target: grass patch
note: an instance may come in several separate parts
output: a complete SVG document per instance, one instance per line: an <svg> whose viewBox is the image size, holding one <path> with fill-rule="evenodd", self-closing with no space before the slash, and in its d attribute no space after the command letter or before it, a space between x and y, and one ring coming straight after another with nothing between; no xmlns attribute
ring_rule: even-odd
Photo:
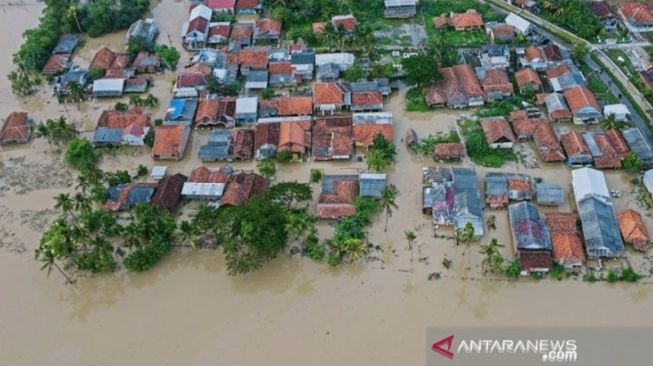
<svg viewBox="0 0 653 366"><path fill-rule="evenodd" d="M407 91L406 96L407 101L406 106L406 111L413 112L427 112L431 110L431 109L426 102L424 96L422 87L413 87Z"/></svg>
<svg viewBox="0 0 653 366"><path fill-rule="evenodd" d="M478 122L473 120L469 120L461 122L461 126L465 139L465 143L468 156L477 164L487 167L501 167L508 162L513 161L517 161L517 157L513 150L504 148L492 149L487 142L484 134Z"/></svg>
<svg viewBox="0 0 653 366"><path fill-rule="evenodd" d="M604 104L611 104L620 103L620 101L609 89L597 75L593 74L589 74L587 77L588 85L589 89L596 95L597 99L604 101Z"/></svg>
<svg viewBox="0 0 653 366"><path fill-rule="evenodd" d="M478 47L488 43L488 37L486 33L482 31L463 31L443 30L438 31L445 43L452 46L461 46Z"/></svg>

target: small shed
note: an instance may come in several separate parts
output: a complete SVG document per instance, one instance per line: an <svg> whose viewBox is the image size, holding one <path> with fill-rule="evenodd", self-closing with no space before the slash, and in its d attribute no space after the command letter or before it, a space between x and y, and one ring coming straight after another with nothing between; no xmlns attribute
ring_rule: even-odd
<svg viewBox="0 0 653 366"><path fill-rule="evenodd" d="M60 37L58 42L53 51L53 54L72 54L75 49L79 43L80 40L79 37L73 34L65 34Z"/></svg>
<svg viewBox="0 0 653 366"><path fill-rule="evenodd" d="M158 180L162 179L166 174L167 170L167 166L154 166L151 171L150 175L153 179Z"/></svg>
<svg viewBox="0 0 653 366"><path fill-rule="evenodd" d="M565 193L564 189L561 185L548 183L536 183L536 197L538 205L558 206L565 203Z"/></svg>
<svg viewBox="0 0 653 366"><path fill-rule="evenodd" d="M222 196L225 188L225 183L195 182L186 182L183 186L181 194L185 197L192 199L219 200Z"/></svg>
<svg viewBox="0 0 653 366"><path fill-rule="evenodd" d="M612 104L603 106L603 112L606 117L613 115L617 121L626 121L630 119L630 112L628 108L625 104Z"/></svg>
<svg viewBox="0 0 653 366"><path fill-rule="evenodd" d="M360 174L359 183L359 195L365 197L369 197L378 198L382 197L384 189L386 188L387 184L386 174L378 174L366 173L364 174Z"/></svg>
<svg viewBox="0 0 653 366"><path fill-rule="evenodd" d="M119 97L123 95L125 84L125 79L99 79L94 81L93 86L92 95L98 98Z"/></svg>
<svg viewBox="0 0 653 366"><path fill-rule="evenodd" d="M258 107L258 97L241 97L236 100L236 111L235 116L237 124L250 124L255 123L257 119Z"/></svg>

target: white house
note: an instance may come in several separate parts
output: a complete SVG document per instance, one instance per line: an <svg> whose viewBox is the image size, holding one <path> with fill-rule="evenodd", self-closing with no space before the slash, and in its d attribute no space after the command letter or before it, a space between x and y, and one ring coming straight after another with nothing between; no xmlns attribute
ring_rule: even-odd
<svg viewBox="0 0 653 366"><path fill-rule="evenodd" d="M605 200L609 199L610 195L603 172L588 167L584 167L572 171L572 186L575 198L577 204L586 197L593 196L600 197Z"/></svg>
<svg viewBox="0 0 653 366"><path fill-rule="evenodd" d="M523 18L511 12L505 19L505 23L514 27L517 32L525 35L532 31L532 24Z"/></svg>
<svg viewBox="0 0 653 366"><path fill-rule="evenodd" d="M605 117L612 115L614 115L617 121L625 121L630 119L630 112L627 106L623 104L611 104L609 105L605 105L603 109L603 113Z"/></svg>

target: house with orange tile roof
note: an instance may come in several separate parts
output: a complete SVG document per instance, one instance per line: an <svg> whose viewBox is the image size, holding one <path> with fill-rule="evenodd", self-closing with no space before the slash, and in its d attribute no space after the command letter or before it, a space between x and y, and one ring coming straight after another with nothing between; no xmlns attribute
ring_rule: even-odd
<svg viewBox="0 0 653 366"><path fill-rule="evenodd" d="M538 71L542 71L548 68L556 66L562 62L562 58L559 47L553 43L551 43L545 46L537 46L533 45L529 46L524 49L517 49L517 54L520 64L524 67L528 67Z"/></svg>
<svg viewBox="0 0 653 366"><path fill-rule="evenodd" d="M440 160L448 161L449 160L462 160L465 156L465 148L464 144L460 143L439 143L434 146L434 158Z"/></svg>
<svg viewBox="0 0 653 366"><path fill-rule="evenodd" d="M190 133L190 125L162 125L155 128L154 144L152 148L152 155L155 160L182 160L185 152Z"/></svg>
<svg viewBox="0 0 653 366"><path fill-rule="evenodd" d="M620 4L619 11L620 14L631 29L638 32L644 32L653 31L653 15L650 10L648 5L640 2L628 2Z"/></svg>
<svg viewBox="0 0 653 366"><path fill-rule="evenodd" d="M433 21L435 27L440 28L449 27L453 28L457 31L465 31L469 30L482 29L485 24L481 15L474 9L469 9L463 13L456 13L452 12L436 17Z"/></svg>
<svg viewBox="0 0 653 366"><path fill-rule="evenodd" d="M182 43L185 48L189 50L197 50L205 47L208 36L209 24L213 13L212 9L202 4L196 5L198 6L193 7L190 13L189 20L182 25Z"/></svg>
<svg viewBox="0 0 653 366"><path fill-rule="evenodd" d="M206 6L212 9L214 13L218 13L235 14L235 6L236 0L206 0Z"/></svg>
<svg viewBox="0 0 653 366"><path fill-rule="evenodd" d="M583 247L582 240L577 227L578 218L576 214L570 213L545 213L545 221L551 236L553 261L567 269L580 269L586 259Z"/></svg>
<svg viewBox="0 0 653 366"><path fill-rule="evenodd" d="M243 204L253 197L263 195L267 189L269 185L268 179L258 174L249 172L242 172L240 173L231 175L228 179L221 200L221 205L226 206L237 206Z"/></svg>
<svg viewBox="0 0 653 366"><path fill-rule="evenodd" d="M630 148L629 148L620 131L613 129L607 129L605 132L608 140L610 144L615 150L622 160L630 152Z"/></svg>
<svg viewBox="0 0 653 366"><path fill-rule="evenodd" d="M585 86L577 86L564 90L564 96L571 111L573 116L573 122L576 124L598 123L602 115L600 106L593 93Z"/></svg>
<svg viewBox="0 0 653 366"><path fill-rule="evenodd" d="M294 121L283 121L280 125L279 140L278 151L288 151L293 155L293 159L302 159L307 152L311 149L311 122L309 118L304 120Z"/></svg>
<svg viewBox="0 0 653 366"><path fill-rule="evenodd" d="M240 73L245 76L247 75L250 70L259 70L263 71L267 70L268 66L269 49L265 48L246 48L248 49L243 49L238 52L238 62L240 66Z"/></svg>
<svg viewBox="0 0 653 366"><path fill-rule="evenodd" d="M493 43L500 42L509 42L515 39L515 28L511 25L504 23L486 23L486 31L490 36Z"/></svg>
<svg viewBox="0 0 653 366"><path fill-rule="evenodd" d="M276 155L279 143L280 131L281 122L258 122L255 127L255 133L254 152L256 160L261 160L266 158L273 157Z"/></svg>
<svg viewBox="0 0 653 366"><path fill-rule="evenodd" d="M541 160L545 162L561 162L565 160L565 155L555 132L551 124L547 122L545 123L539 123L533 134L533 140L537 147L539 154Z"/></svg>
<svg viewBox="0 0 653 366"><path fill-rule="evenodd" d="M190 176L187 182L196 183L225 183L233 171L234 170L230 166L226 165L218 169L213 168L209 168L205 165L201 165L200 167L196 168L192 171Z"/></svg>
<svg viewBox="0 0 653 366"><path fill-rule="evenodd" d="M348 32L352 32L356 29L357 21L354 15L349 14L347 15L335 15L331 18L331 22L334 29L341 28Z"/></svg>
<svg viewBox="0 0 653 366"><path fill-rule="evenodd" d="M269 84L271 88L280 87L288 87L295 86L299 80L294 76L294 71L290 61L282 61L278 62L271 62L269 65Z"/></svg>
<svg viewBox="0 0 653 366"><path fill-rule="evenodd" d="M379 112L383 111L383 96L380 91L363 91L359 92L351 92L351 104L350 108L352 112Z"/></svg>
<svg viewBox="0 0 653 366"><path fill-rule="evenodd" d="M503 117L489 117L481 120L480 124L487 142L492 149L505 148L512 148L516 139L512 130L507 120Z"/></svg>
<svg viewBox="0 0 653 366"><path fill-rule="evenodd" d="M594 161L594 167L598 169L619 169L622 165L622 157L612 145L607 135L602 131L594 131L592 132L584 132L582 136L590 151Z"/></svg>
<svg viewBox="0 0 653 366"><path fill-rule="evenodd" d="M41 70L42 74L47 76L59 74L67 70L71 67L71 54L52 54Z"/></svg>
<svg viewBox="0 0 653 366"><path fill-rule="evenodd" d="M25 112L11 112L5 119L0 130L0 145L19 144L26 143L30 140L32 132L32 122L27 113Z"/></svg>
<svg viewBox="0 0 653 366"><path fill-rule="evenodd" d="M233 128L235 125L236 101L236 97L219 97L209 96L199 100L197 109L194 120L197 127L212 127Z"/></svg>
<svg viewBox="0 0 653 366"><path fill-rule="evenodd" d="M647 229L640 214L632 209L627 209L617 214L617 219L619 223L620 230L625 243L633 244L634 249L645 252L648 248L649 241Z"/></svg>
<svg viewBox="0 0 653 366"><path fill-rule="evenodd" d="M145 146L144 140L151 127L150 124L151 120L149 115L145 114L140 108L133 108L126 111L119 111L111 109L103 111L99 119L93 138L93 142L95 146L118 146L122 145L133 146Z"/></svg>
<svg viewBox="0 0 653 366"><path fill-rule="evenodd" d="M210 22L209 27L207 41L208 46L214 46L223 45L228 43L231 31L231 24L228 22Z"/></svg>
<svg viewBox="0 0 653 366"><path fill-rule="evenodd" d="M254 29L253 37L255 43L268 42L274 42L278 41L281 35L282 25L279 21L269 18L263 18L255 20Z"/></svg>
<svg viewBox="0 0 653 366"><path fill-rule="evenodd" d="M338 83L332 82L316 82L313 86L313 102L314 110L321 113L321 115L329 114L333 114L335 111L340 110L345 106L344 92L343 88Z"/></svg>
<svg viewBox="0 0 653 366"><path fill-rule="evenodd" d="M310 96L282 96L278 98L278 116L309 116L313 114L313 98Z"/></svg>
<svg viewBox="0 0 653 366"><path fill-rule="evenodd" d="M353 137L352 116L326 116L316 118L314 124L312 134L312 146L311 148L313 160L317 161L340 160L349 160L353 155Z"/></svg>
<svg viewBox="0 0 653 366"><path fill-rule="evenodd" d="M508 77L508 73L503 69L477 69L477 75L481 83L481 85L485 95L485 100L490 101L499 100L514 94L514 88Z"/></svg>
<svg viewBox="0 0 653 366"><path fill-rule="evenodd" d="M515 72L515 78L520 91L525 92L529 88L534 92L538 92L542 90L542 83L537 72L532 69L528 68L524 68Z"/></svg>
<svg viewBox="0 0 653 366"><path fill-rule="evenodd" d="M253 28L252 24L246 23L237 23L232 26L229 38L229 51L236 51L241 48L250 46L252 43Z"/></svg>
<svg viewBox="0 0 653 366"><path fill-rule="evenodd" d="M317 209L317 217L324 219L336 219L352 215L356 213L356 208L353 203L354 198L358 196L359 192L359 177L356 175L324 175L321 180L321 193L318 200Z"/></svg>
<svg viewBox="0 0 653 366"><path fill-rule="evenodd" d="M426 89L425 98L430 107L445 104L450 108L456 109L465 108L471 106L480 106L484 104L485 94L477 77L469 64L464 64L439 69L444 78Z"/></svg>
<svg viewBox="0 0 653 366"><path fill-rule="evenodd" d="M352 117L353 121L353 129L354 143L357 147L366 148L372 145L376 136L380 134L388 141L393 142L393 121L391 112L378 112L376 113L354 113Z"/></svg>
<svg viewBox="0 0 653 366"><path fill-rule="evenodd" d="M572 131L561 136L561 142L567 156L567 164L574 166L579 166L592 164L593 160L591 152L580 132Z"/></svg>
<svg viewBox="0 0 653 366"><path fill-rule="evenodd" d="M235 8L237 15L251 14L255 14L262 10L262 4L260 0L237 0Z"/></svg>

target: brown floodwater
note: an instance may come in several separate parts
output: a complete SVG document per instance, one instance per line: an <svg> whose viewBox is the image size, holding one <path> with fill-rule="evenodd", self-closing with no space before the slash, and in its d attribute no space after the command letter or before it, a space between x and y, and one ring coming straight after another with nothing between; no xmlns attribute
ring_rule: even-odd
<svg viewBox="0 0 653 366"><path fill-rule="evenodd" d="M334 268L297 256L282 255L257 272L235 278L227 277L222 253L214 250L176 250L155 269L143 274L116 273L79 279L76 285L69 287L55 271L48 278L32 257L44 225L40 213L47 216L55 194L72 190L62 182L17 195L11 192L0 196L0 244L0 266L0 365L8 365L346 365L423 365L425 327L437 325L620 325L635 326L652 325L653 286L648 283L629 285L590 284L577 279L509 282L482 277L479 265L481 257L476 247L467 252L449 240L433 239L431 222L420 211L421 165L434 165L430 160L409 154L400 139L410 127L421 135L449 131L461 113L446 111L424 114L404 113L401 96L394 95L385 106L395 113L397 143L400 153L388 176L400 193L386 233L381 215L370 230L370 240L384 249L376 261ZM101 110L115 101L64 107L51 100L45 90L26 100L17 100L12 94L5 78L0 78L0 115L19 109L26 110L38 120L64 113L90 132ZM11 53L17 49L22 31L36 23L42 4L29 1L0 7L1 44L6 51L0 58L0 68L5 75L11 68ZM46 175L42 169L30 168L30 164L58 159L59 153L40 140L28 144L0 150L0 168L34 169L28 173ZM281 165L275 179L307 181L311 167L318 167L329 173L348 173L366 168L362 162ZM178 29L186 13L186 3L167 0L155 5L152 12L174 44L178 44ZM146 151L132 151L104 156L103 169L134 168L139 164L154 165ZM528 173L569 187L570 171L560 164L530 170L514 163L504 170ZM168 164L171 170L186 173L198 165L196 150L206 138L206 132L195 133L184 161ZM80 64L103 45L118 46L122 35L112 35L88 41L80 53ZM494 212L499 230L489 232L483 240L495 239L510 244L506 210ZM170 73L158 77L153 92L165 103L169 99ZM609 172L606 177L611 188L628 187L629 177L618 172ZM638 207L634 195L628 192L616 202L617 208ZM418 237L413 253L409 250L403 231L414 230ZM239 169L256 169L253 162L234 163ZM427 279L430 273L440 272L443 278L431 282ZM333 229L327 224L320 224L320 233L326 235ZM445 256L454 262L448 271L441 263ZM24 250L15 250L10 242L23 244ZM653 228L650 215L645 216L649 230ZM509 244L503 253L512 256ZM15 163L16 158L24 158L24 164ZM160 117L162 110L154 110L155 117ZM488 169L477 169L481 177ZM559 210L571 210L567 204ZM0 177L0 185L8 183Z"/></svg>

